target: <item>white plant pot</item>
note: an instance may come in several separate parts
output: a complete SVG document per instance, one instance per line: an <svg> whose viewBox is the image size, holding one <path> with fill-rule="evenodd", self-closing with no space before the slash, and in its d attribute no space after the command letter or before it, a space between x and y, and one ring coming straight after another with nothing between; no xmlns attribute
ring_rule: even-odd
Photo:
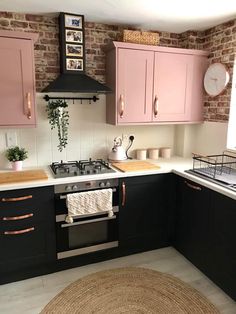
<svg viewBox="0 0 236 314"><path fill-rule="evenodd" d="M21 171L22 169L22 163L23 165L22 161L14 161L16 162L12 162L12 169L15 171Z"/></svg>

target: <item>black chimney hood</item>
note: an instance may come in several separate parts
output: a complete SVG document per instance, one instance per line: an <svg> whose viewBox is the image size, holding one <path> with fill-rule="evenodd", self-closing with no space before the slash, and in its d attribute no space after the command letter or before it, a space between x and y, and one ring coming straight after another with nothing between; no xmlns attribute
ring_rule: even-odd
<svg viewBox="0 0 236 314"><path fill-rule="evenodd" d="M70 74L60 74L58 78L57 78L52 82L45 88L44 87L43 92L59 92L64 93L62 92L87 93L104 93L111 92L111 91L108 87L104 85L84 74L76 74L78 75Z"/></svg>
<svg viewBox="0 0 236 314"><path fill-rule="evenodd" d="M85 42L84 19L84 15L77 15L69 13L60 13L59 18L59 28L60 50L60 70L61 74L53 81L48 86L44 88L42 92L52 92L63 93L67 92L80 93L106 93L111 92L110 88L90 77L85 74L86 59L85 58Z"/></svg>

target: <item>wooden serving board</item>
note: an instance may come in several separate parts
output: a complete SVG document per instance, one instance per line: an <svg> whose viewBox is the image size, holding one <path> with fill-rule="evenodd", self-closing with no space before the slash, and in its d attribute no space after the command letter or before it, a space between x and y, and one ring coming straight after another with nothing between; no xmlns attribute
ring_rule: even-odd
<svg viewBox="0 0 236 314"><path fill-rule="evenodd" d="M119 170L123 172L139 171L146 170L156 170L160 169L160 166L155 165L150 163L146 161L131 161L129 162L120 162L112 163L112 167L113 166Z"/></svg>
<svg viewBox="0 0 236 314"><path fill-rule="evenodd" d="M28 181L37 180L48 179L48 177L44 170L28 170L24 171L18 171L6 172L0 173L0 184L8 183L12 183Z"/></svg>

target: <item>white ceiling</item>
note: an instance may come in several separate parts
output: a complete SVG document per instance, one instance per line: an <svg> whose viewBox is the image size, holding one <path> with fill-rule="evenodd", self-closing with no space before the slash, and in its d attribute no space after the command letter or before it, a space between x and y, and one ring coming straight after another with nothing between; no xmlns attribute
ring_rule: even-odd
<svg viewBox="0 0 236 314"><path fill-rule="evenodd" d="M0 0L0 11L4 11L39 14L58 14L58 12L65 12L84 15L86 21L98 22L112 24L124 24L148 30L156 30L173 32L177 33L189 30L203 30L219 24L228 20L236 18L236 0L152 0L22 0Z"/></svg>

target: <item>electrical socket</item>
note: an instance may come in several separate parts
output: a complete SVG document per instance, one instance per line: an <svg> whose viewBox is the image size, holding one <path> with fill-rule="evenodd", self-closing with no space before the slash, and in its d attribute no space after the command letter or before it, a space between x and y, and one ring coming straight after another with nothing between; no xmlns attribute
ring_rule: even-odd
<svg viewBox="0 0 236 314"><path fill-rule="evenodd" d="M17 144L17 139L16 132L7 132L6 135L6 147L10 147L18 145Z"/></svg>
<svg viewBox="0 0 236 314"><path fill-rule="evenodd" d="M128 135L126 134L122 134L122 141L127 140L128 139Z"/></svg>

